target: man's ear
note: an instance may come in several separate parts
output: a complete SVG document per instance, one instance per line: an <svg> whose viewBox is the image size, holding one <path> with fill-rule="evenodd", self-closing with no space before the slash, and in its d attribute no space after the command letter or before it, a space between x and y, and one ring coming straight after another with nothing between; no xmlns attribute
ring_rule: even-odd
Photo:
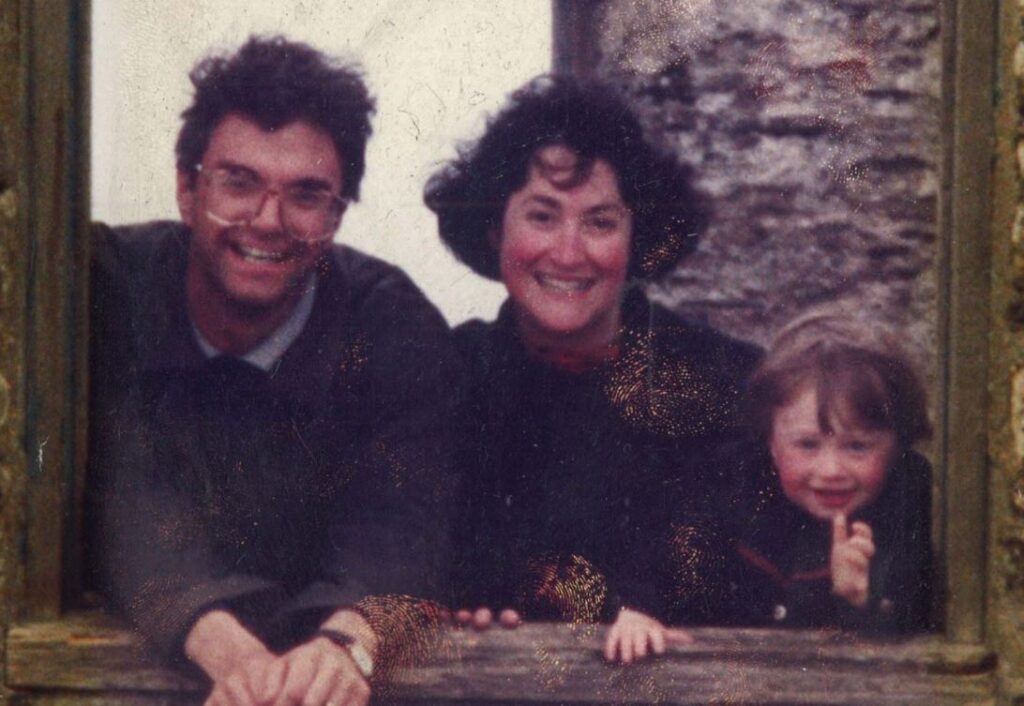
<svg viewBox="0 0 1024 706"><path fill-rule="evenodd" d="M194 224L195 216L195 174L179 170L178 169L176 181L176 198L182 222L191 228Z"/></svg>

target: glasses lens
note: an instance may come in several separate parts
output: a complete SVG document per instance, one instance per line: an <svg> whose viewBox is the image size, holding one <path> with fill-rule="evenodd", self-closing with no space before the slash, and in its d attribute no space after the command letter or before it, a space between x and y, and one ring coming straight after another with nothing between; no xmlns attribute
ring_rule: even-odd
<svg viewBox="0 0 1024 706"><path fill-rule="evenodd" d="M282 197L282 214L285 228L294 239L306 241L318 241L328 239L333 235L343 208L343 201L328 192L319 192L315 199L309 194L304 194L297 198L293 192L286 192Z"/></svg>

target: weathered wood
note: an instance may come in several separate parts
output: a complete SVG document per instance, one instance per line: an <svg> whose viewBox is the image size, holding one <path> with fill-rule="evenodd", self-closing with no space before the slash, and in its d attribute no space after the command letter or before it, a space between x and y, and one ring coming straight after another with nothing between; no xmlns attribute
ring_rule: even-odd
<svg viewBox="0 0 1024 706"><path fill-rule="evenodd" d="M904 704L987 704L994 692L994 657L982 647L950 644L933 637L897 642L872 642L832 633L695 628L696 644L672 648L666 656L626 668L605 664L599 653L604 627L531 624L514 631L496 630L484 633L448 630L437 636L436 648L428 662L399 671L389 685L378 690L381 695L394 700L546 703L620 703L703 704L714 702L737 704L861 704L877 706ZM102 616L93 614L57 622L27 624L12 628L8 638L8 682L23 698L40 692L78 694L144 694L171 700L198 696L202 686L160 668L147 658L139 638Z"/></svg>

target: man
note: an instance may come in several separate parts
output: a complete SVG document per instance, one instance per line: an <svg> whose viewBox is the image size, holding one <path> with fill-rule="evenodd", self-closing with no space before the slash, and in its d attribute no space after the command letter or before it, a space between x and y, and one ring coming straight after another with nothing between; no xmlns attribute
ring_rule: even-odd
<svg viewBox="0 0 1024 706"><path fill-rule="evenodd" d="M447 555L446 516L451 487L446 434L456 379L447 330L439 314L399 270L331 242L349 202L358 198L373 103L358 72L334 64L305 44L253 37L234 56L207 58L190 75L196 91L177 141L177 199L182 220L115 229L95 228L92 479L98 504L95 542L105 591L170 660L195 664L213 683L207 704L366 704L374 661L404 635L387 635L380 619L390 595L435 596Z"/></svg>

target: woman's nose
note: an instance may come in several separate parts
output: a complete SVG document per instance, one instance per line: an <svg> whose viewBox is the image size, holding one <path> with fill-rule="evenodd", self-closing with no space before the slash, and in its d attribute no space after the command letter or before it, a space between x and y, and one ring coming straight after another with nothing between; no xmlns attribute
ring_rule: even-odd
<svg viewBox="0 0 1024 706"><path fill-rule="evenodd" d="M567 221L560 226L555 235L555 241L550 254L551 259L558 264L564 266L571 266L579 264L584 258L584 247L583 236L579 224L572 221Z"/></svg>

